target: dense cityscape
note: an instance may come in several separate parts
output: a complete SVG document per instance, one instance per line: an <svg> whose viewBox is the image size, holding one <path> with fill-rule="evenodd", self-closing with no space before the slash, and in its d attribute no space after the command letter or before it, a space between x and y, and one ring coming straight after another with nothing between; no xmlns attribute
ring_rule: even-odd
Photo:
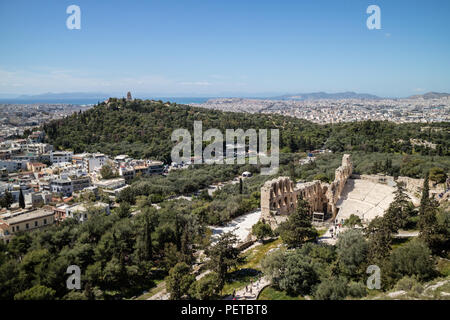
<svg viewBox="0 0 450 320"><path fill-rule="evenodd" d="M30 104L4 104L0 103L0 137L5 138L12 136L22 136L25 130L30 130L34 127L38 126L48 121L56 119L60 119L75 112L77 112L88 109L90 107L86 106L63 104L42 103Z"/></svg>
<svg viewBox="0 0 450 320"><path fill-rule="evenodd" d="M297 101L295 100L274 100L235 98L228 98L212 99L204 103L195 105L207 108L237 112L268 113L272 113L304 119L320 124L369 120L392 121L396 123L417 122L441 122L450 120L450 94L445 97L439 98L426 98L420 97L401 99L379 99L375 100L359 99L353 99L331 100L326 99Z"/></svg>

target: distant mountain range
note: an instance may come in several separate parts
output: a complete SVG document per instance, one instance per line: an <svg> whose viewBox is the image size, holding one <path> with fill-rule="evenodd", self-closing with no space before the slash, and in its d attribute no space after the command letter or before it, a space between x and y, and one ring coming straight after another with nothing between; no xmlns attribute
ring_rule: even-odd
<svg viewBox="0 0 450 320"><path fill-rule="evenodd" d="M375 100L388 99L374 95L365 93L345 92L336 93L316 92L312 93L287 94L285 95L272 97L268 99L275 100L311 100L328 99L332 100L349 99L360 99ZM449 93L430 92L420 95L413 95L406 98L410 99L436 99L446 97L450 97Z"/></svg>
<svg viewBox="0 0 450 320"><path fill-rule="evenodd" d="M344 99L368 99L372 100L383 99L375 95L363 93L347 92L336 93L316 92L309 93L289 94L270 98L276 100L307 100L330 99L335 100Z"/></svg>
<svg viewBox="0 0 450 320"><path fill-rule="evenodd" d="M72 99L92 99L105 100L112 95L104 93L87 92L83 92L61 93L52 93L47 93L35 95L22 95L15 98L21 100L51 100Z"/></svg>
<svg viewBox="0 0 450 320"><path fill-rule="evenodd" d="M420 95L415 95L408 97L411 99L421 99L419 98L428 99L434 99L446 97L450 97L450 94L448 93L447 93L430 92Z"/></svg>
<svg viewBox="0 0 450 320"><path fill-rule="evenodd" d="M121 96L116 94L93 92L78 92L56 93L52 93L48 93L33 95L21 95L14 98L9 98L9 100L13 100L24 101L29 100L44 101L48 101L50 102L58 100L60 101L65 100L91 100L95 102L105 100L110 97ZM270 100L296 100L300 101L305 100L312 100L327 99L331 100L350 99L381 100L387 98L380 97L372 94L351 92L347 92L332 93L322 92L303 93L293 94L288 94L264 98ZM420 95L413 95L406 98L411 99L433 99L445 97L450 97L449 93L428 92ZM187 98L172 99L175 101L182 99L181 100L191 101Z"/></svg>

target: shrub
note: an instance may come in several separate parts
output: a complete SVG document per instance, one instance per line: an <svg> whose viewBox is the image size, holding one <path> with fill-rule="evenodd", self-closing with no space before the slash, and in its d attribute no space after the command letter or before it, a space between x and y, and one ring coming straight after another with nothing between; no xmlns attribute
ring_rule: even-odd
<svg viewBox="0 0 450 320"><path fill-rule="evenodd" d="M344 278L334 278L334 279L322 281L318 286L316 290L314 295L316 299L323 300L340 300L345 299L348 293L347 286L348 281Z"/></svg>
<svg viewBox="0 0 450 320"><path fill-rule="evenodd" d="M368 250L368 244L363 235L359 230L354 229L350 229L340 234L339 239L336 244L336 250L338 258L339 266L340 270L346 275L352 277L357 276L364 272Z"/></svg>
<svg viewBox="0 0 450 320"><path fill-rule="evenodd" d="M286 291L289 295L294 296L301 294L303 295L310 294L314 285L316 285L319 281L319 277L315 267L310 258L297 252L287 254L285 262L285 268L280 280L279 285L281 289Z"/></svg>
<svg viewBox="0 0 450 320"><path fill-rule="evenodd" d="M417 278L413 276L414 277L405 276L397 282L395 286L395 290L403 290L409 292L422 293L424 289L422 285L418 282Z"/></svg>
<svg viewBox="0 0 450 320"><path fill-rule="evenodd" d="M55 295L55 290L52 289L41 285L36 285L36 286L16 294L14 297L14 300L53 300Z"/></svg>
<svg viewBox="0 0 450 320"><path fill-rule="evenodd" d="M348 296L356 298L360 298L366 296L367 294L367 287L364 283L358 282L350 282L348 285Z"/></svg>
<svg viewBox="0 0 450 320"><path fill-rule="evenodd" d="M391 255L390 259L391 263L392 273L398 278L405 276L416 276L420 279L426 279L431 277L434 273L434 261L430 250L425 243L417 240L408 243L394 250Z"/></svg>

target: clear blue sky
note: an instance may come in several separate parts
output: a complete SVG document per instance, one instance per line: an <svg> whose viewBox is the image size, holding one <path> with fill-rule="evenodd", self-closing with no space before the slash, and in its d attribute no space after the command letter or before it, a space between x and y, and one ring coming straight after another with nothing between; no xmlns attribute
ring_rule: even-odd
<svg viewBox="0 0 450 320"><path fill-rule="evenodd" d="M320 91L353 91L377 94L383 96L404 96L431 91L450 91L450 1L314 0L271 1L261 0L159 0L125 1L103 0L46 0L42 1L0 0L0 94L34 94L48 92L95 92L122 93L128 91L168 96L173 95L195 96L204 95L263 95ZM67 30L66 25L66 9L71 3L81 7L81 30ZM366 7L376 3L381 9L381 30L368 30Z"/></svg>

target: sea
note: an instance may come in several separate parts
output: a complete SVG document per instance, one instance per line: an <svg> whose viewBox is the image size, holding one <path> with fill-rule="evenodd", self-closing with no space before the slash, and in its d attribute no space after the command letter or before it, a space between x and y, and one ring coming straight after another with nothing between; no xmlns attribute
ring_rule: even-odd
<svg viewBox="0 0 450 320"><path fill-rule="evenodd" d="M0 99L0 104L61 104L84 105L94 105L105 100L106 99L90 98L85 99ZM203 103L210 99L213 99L213 97L149 97L141 98L139 99L144 99L161 100L165 102L172 102L180 104L198 104Z"/></svg>

